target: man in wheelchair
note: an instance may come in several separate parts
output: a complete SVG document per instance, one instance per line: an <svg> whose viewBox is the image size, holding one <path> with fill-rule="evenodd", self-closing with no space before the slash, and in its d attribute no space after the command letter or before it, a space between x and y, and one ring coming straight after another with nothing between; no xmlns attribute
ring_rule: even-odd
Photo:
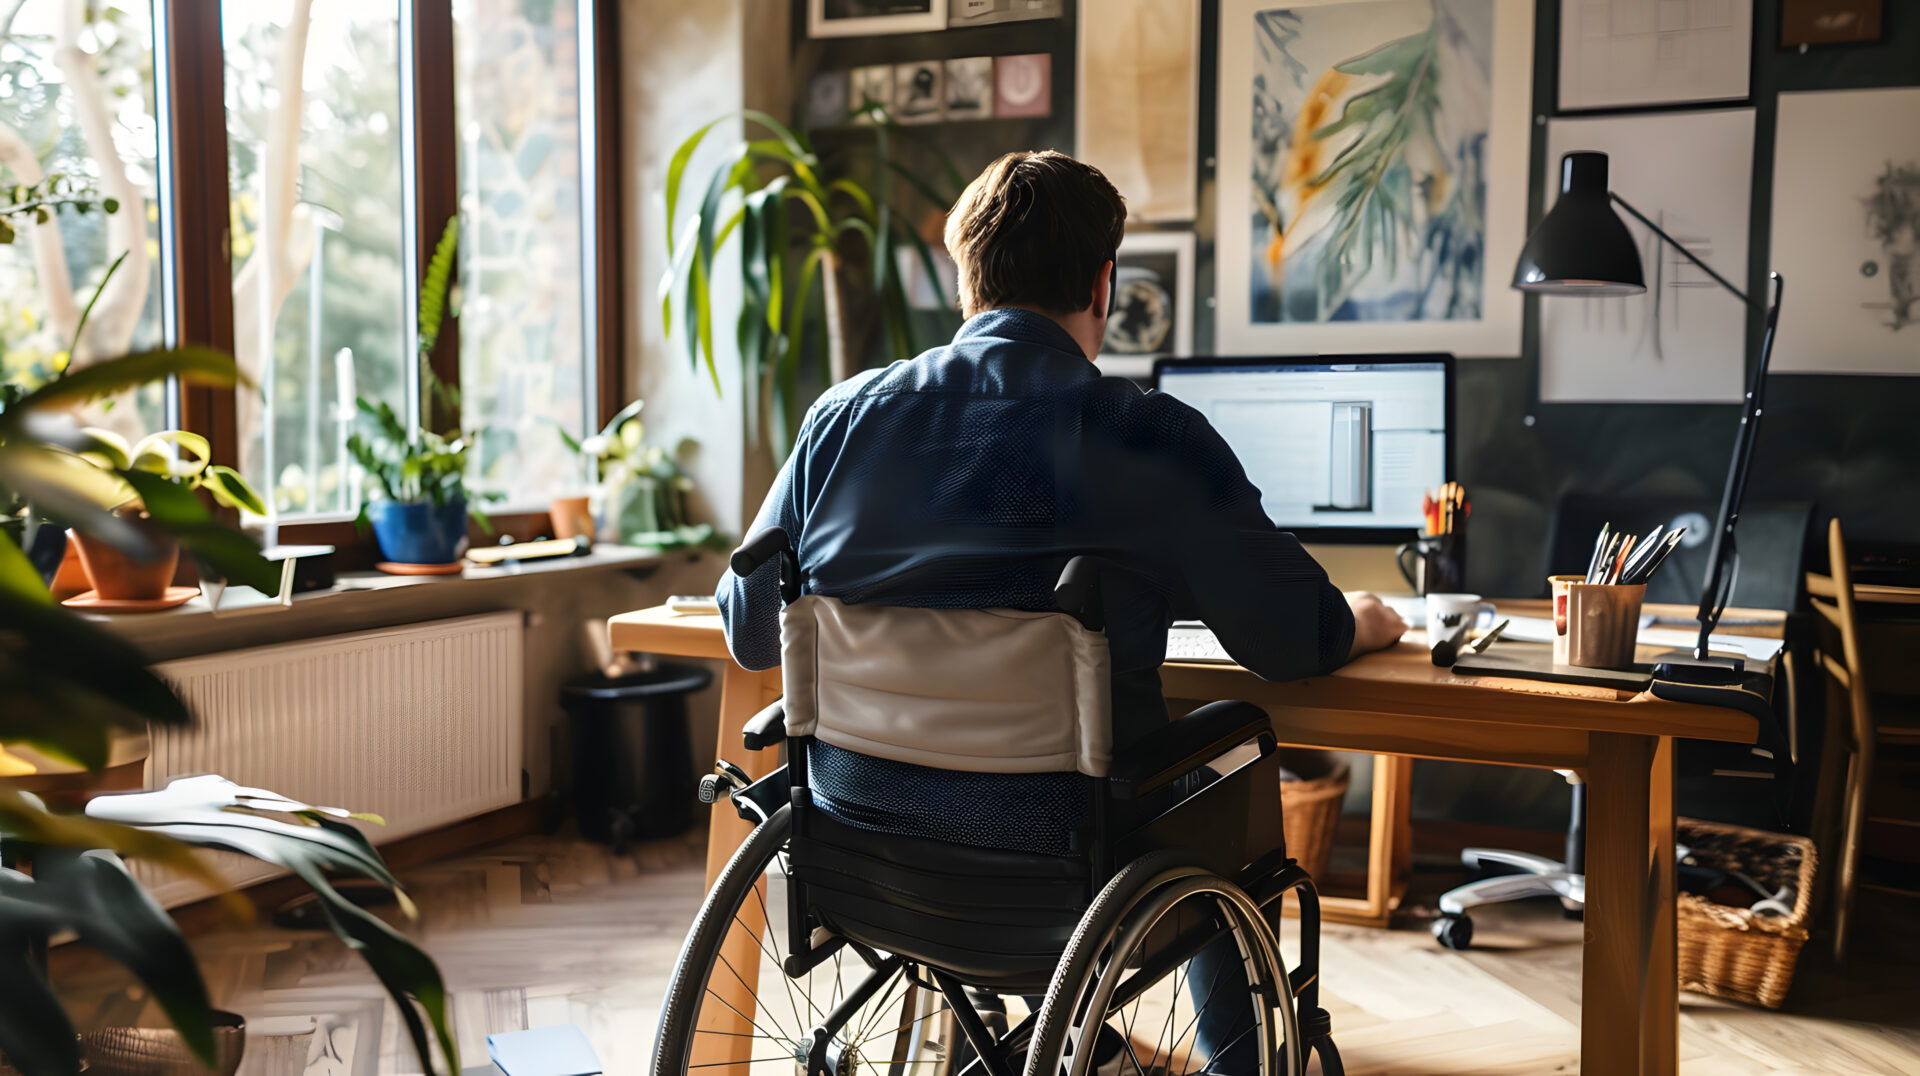
<svg viewBox="0 0 1920 1076"><path fill-rule="evenodd" d="M1097 371L1125 202L1098 170L1050 152L1008 154L971 183L947 220L966 321L951 344L834 386L809 410L791 454L717 592L733 656L748 669L782 666L786 697L748 727L749 747L784 744L787 766L759 784L723 779L738 809L762 823L722 874L688 937L662 1019L655 1076L707 1067L804 1073L1260 1073L1301 1071L1310 1047L1330 1073L1339 1066L1317 998L1317 897L1281 840L1278 768L1266 715L1245 703L1216 703L1171 723L1157 675L1174 617L1204 619L1237 662L1271 680L1314 676L1398 639L1406 625L1371 594L1342 595L1295 539L1272 525L1235 455L1197 410ZM1280 901L1290 891L1301 903L1299 966L1287 973L1276 942ZM1220 776L1206 764L1247 743L1257 756Z"/></svg>

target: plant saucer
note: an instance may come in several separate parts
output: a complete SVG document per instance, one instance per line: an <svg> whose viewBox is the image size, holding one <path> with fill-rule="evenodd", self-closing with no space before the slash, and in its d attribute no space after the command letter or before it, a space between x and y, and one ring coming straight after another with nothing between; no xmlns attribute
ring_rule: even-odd
<svg viewBox="0 0 1920 1076"><path fill-rule="evenodd" d="M464 568L462 560L438 564L423 564L399 562L379 562L375 566L379 571L389 574L405 576L439 576L460 574Z"/></svg>
<svg viewBox="0 0 1920 1076"><path fill-rule="evenodd" d="M169 586L161 597L152 599L113 599L100 597L92 588L61 602L65 607L83 611L127 613L156 612L180 606L200 593L198 587L184 586Z"/></svg>

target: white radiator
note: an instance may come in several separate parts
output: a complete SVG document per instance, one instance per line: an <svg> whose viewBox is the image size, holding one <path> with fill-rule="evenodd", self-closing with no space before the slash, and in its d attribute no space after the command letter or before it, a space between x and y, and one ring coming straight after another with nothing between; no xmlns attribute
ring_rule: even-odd
<svg viewBox="0 0 1920 1076"><path fill-rule="evenodd" d="M265 788L298 800L382 815L387 825L364 827L376 844L415 834L517 802L521 792L523 725L523 616L504 611L168 661L153 668L184 700L196 719L187 729L152 728L145 786L156 789L177 776L217 772L241 785ZM246 885L283 872L241 857L221 855L218 863L234 885ZM205 895L196 884L155 874L146 878L163 904L176 904Z"/></svg>

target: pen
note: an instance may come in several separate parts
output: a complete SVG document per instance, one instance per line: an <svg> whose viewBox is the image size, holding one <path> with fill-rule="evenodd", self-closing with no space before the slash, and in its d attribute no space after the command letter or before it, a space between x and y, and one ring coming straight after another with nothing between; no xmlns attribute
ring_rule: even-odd
<svg viewBox="0 0 1920 1076"><path fill-rule="evenodd" d="M1477 655L1484 652L1502 633L1510 625L1510 620L1503 620L1479 639L1468 645L1465 649L1466 653Z"/></svg>
<svg viewBox="0 0 1920 1076"><path fill-rule="evenodd" d="M1598 534L1588 568L1584 578L1585 583L1593 583L1601 562L1603 552L1608 541L1610 523L1604 523Z"/></svg>

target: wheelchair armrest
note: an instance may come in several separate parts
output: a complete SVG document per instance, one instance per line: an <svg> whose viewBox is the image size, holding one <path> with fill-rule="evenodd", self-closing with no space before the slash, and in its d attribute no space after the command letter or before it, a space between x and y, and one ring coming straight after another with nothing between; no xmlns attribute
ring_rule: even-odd
<svg viewBox="0 0 1920 1076"><path fill-rule="evenodd" d="M1122 798L1135 798L1152 792L1258 735L1272 733L1268 714L1250 703L1229 700L1208 704L1154 732L1114 759L1108 773L1116 794Z"/></svg>
<svg viewBox="0 0 1920 1076"><path fill-rule="evenodd" d="M754 716L745 725L743 731L744 746L747 750L754 751L780 744L786 737L786 731L783 700L776 700Z"/></svg>

